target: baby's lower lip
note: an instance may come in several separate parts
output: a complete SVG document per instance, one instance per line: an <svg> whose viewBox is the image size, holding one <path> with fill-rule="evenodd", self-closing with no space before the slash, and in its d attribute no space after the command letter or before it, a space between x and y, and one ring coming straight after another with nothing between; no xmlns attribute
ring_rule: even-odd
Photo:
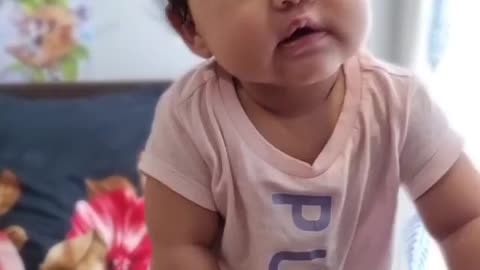
<svg viewBox="0 0 480 270"><path fill-rule="evenodd" d="M277 48L284 53L291 56L297 56L323 46L325 41L329 34L327 31L319 31L307 35L287 43L280 43Z"/></svg>

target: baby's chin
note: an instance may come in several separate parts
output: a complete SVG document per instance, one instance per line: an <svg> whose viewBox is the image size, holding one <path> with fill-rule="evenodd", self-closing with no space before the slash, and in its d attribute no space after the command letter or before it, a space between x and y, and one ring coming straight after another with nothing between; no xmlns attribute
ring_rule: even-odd
<svg viewBox="0 0 480 270"><path fill-rule="evenodd" d="M291 86L297 85L298 86L312 85L312 84L327 80L333 76L338 73L341 68L343 63L343 59L312 59L312 61L306 61L302 63L295 63L291 65L286 65L282 66L274 76L278 83L287 84Z"/></svg>
<svg viewBox="0 0 480 270"><path fill-rule="evenodd" d="M301 88L323 82L327 81L337 74L340 70L342 65L342 61L308 61L303 63L294 63L291 65L283 65L280 67L272 67L260 69L253 67L245 72L228 72L241 82L246 82L261 85L265 85L281 87L296 88Z"/></svg>
<svg viewBox="0 0 480 270"><path fill-rule="evenodd" d="M275 76L268 78L263 78L257 77L253 78L251 77L247 79L242 80L241 78L234 76L238 80L243 83L247 83L272 87L286 88L295 89L300 89L328 81L330 79L338 73L339 69L337 69L330 72L325 72L325 73L317 71L315 72L310 72L291 74L280 76Z"/></svg>
<svg viewBox="0 0 480 270"><path fill-rule="evenodd" d="M327 68L323 69L318 68L316 69L297 70L289 73L285 73L280 76L276 76L277 78L274 83L280 85L287 87L303 87L323 82L329 80L339 72L341 68L341 64Z"/></svg>

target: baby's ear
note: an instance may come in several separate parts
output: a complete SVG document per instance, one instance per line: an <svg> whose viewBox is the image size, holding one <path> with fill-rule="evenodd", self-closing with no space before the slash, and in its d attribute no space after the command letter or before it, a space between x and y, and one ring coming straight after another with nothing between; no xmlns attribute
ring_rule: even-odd
<svg viewBox="0 0 480 270"><path fill-rule="evenodd" d="M199 56L207 59L213 56L212 55L204 39L197 31L195 24L191 18L186 20L177 12L171 8L166 8L166 15L171 25L182 38L185 43L190 49L194 53Z"/></svg>

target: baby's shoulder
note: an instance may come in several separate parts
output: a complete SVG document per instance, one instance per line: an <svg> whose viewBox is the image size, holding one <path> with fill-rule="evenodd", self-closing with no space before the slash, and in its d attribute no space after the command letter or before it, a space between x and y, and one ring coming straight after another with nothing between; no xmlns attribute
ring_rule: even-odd
<svg viewBox="0 0 480 270"><path fill-rule="evenodd" d="M162 96L157 106L156 115L156 121L170 122L173 125L179 126L181 132L191 133L192 136L197 133L210 128L215 124L215 115L212 108L218 106L218 90L219 80L217 76L217 69L216 64L212 61L206 61L188 72L184 75L176 80L165 92Z"/></svg>
<svg viewBox="0 0 480 270"><path fill-rule="evenodd" d="M161 102L165 105L176 109L180 109L197 97L205 93L207 88L211 87L215 82L215 62L207 61L193 68L181 77L175 80L162 96Z"/></svg>
<svg viewBox="0 0 480 270"><path fill-rule="evenodd" d="M364 54L359 57L360 66L362 75L362 84L367 96L374 96L377 98L383 99L385 103L394 103L406 105L409 102L412 95L417 89L419 85L422 86L423 84L420 78L411 70L387 62L379 59L369 54Z"/></svg>
<svg viewBox="0 0 480 270"><path fill-rule="evenodd" d="M413 72L406 68L391 63L374 56L370 53L366 52L362 52L358 57L362 68L362 71L367 72L378 73L378 75L384 75L403 78L407 78L412 76Z"/></svg>

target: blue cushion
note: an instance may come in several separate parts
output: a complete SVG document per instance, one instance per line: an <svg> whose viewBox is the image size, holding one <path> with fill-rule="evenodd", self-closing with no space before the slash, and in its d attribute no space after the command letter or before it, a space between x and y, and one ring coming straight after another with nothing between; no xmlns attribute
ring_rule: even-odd
<svg viewBox="0 0 480 270"><path fill-rule="evenodd" d="M23 194L19 202L11 212L0 218L0 229L15 224L25 228L30 240L21 252L27 269L38 269L38 264L42 262L49 248L56 243L63 240L70 227L70 222L75 202L86 197L85 178L99 178L115 175L125 176L138 183L137 160L149 133L155 107L163 88L151 86L122 93L72 98L51 98L31 99L0 95L0 170L7 168L12 170L20 177L23 188Z"/></svg>

